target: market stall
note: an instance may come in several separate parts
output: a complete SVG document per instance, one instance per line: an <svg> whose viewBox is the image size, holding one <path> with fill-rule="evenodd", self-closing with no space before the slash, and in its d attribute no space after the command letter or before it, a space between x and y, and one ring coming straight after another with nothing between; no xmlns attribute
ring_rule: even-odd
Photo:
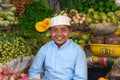
<svg viewBox="0 0 120 80"><path fill-rule="evenodd" d="M71 40L78 44L82 47L86 54L88 67L88 75L89 80L97 80L101 77L106 78L109 80L113 80L111 76L112 71L116 71L113 69L113 65L120 56L119 52L120 44L120 0L106 0L108 1L100 0L66 0L66 2L62 0L0 0L0 61L2 68L5 67L9 68L9 69L14 72L7 75L13 75L13 73L17 73L15 75L19 74L20 75L22 71L27 79L27 72L26 68L28 69L31 64L33 59L34 59L34 56L40 47L46 43L51 40L51 38L49 32L49 19L53 16L60 15L69 16L71 19L71 24L73 32L72 33L70 37ZM119 78L114 80L119 80L120 77L116 76L116 77ZM9 80L8 77L4 77L8 79L5 80ZM26 79L21 79L24 80L28 80ZM40 25L44 25L44 27L42 26ZM23 65L25 66L20 66ZM19 77L22 78L24 77Z"/></svg>

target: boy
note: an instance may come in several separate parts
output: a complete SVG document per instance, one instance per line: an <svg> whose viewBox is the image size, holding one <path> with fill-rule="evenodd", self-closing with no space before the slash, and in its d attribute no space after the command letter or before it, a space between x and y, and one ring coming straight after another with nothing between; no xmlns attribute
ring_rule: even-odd
<svg viewBox="0 0 120 80"><path fill-rule="evenodd" d="M41 80L39 79L46 80L87 80L87 63L85 54L82 48L71 40L69 38L72 31L71 32L70 22L70 18L65 16L58 15L58 16L51 18L50 32L52 39L53 40L49 42L41 47L37 54L29 71L29 76L31 80ZM42 78L41 79L40 74L45 68L45 71Z"/></svg>

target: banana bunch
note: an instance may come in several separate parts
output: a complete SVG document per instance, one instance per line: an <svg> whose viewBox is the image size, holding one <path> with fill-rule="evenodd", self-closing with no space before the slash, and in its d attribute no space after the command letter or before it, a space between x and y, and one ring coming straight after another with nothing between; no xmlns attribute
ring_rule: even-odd
<svg viewBox="0 0 120 80"><path fill-rule="evenodd" d="M24 39L20 36L18 35L14 35L16 34L10 33L0 32L0 63L4 63L3 64L9 61L18 57L23 57L31 54L31 49L32 49L29 43Z"/></svg>

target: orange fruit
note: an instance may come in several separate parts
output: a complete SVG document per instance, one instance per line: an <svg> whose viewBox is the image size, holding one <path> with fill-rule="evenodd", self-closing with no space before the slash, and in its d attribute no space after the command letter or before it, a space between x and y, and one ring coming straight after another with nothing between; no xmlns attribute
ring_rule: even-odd
<svg viewBox="0 0 120 80"><path fill-rule="evenodd" d="M94 56L92 58L93 62L99 62L99 58Z"/></svg>
<svg viewBox="0 0 120 80"><path fill-rule="evenodd" d="M107 80L103 77L99 77L98 80Z"/></svg>

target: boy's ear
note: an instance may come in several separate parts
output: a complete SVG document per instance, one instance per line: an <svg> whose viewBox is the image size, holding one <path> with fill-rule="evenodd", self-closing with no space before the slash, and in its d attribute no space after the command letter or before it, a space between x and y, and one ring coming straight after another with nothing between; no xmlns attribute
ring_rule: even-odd
<svg viewBox="0 0 120 80"><path fill-rule="evenodd" d="M70 29L70 33L72 33L72 29Z"/></svg>

